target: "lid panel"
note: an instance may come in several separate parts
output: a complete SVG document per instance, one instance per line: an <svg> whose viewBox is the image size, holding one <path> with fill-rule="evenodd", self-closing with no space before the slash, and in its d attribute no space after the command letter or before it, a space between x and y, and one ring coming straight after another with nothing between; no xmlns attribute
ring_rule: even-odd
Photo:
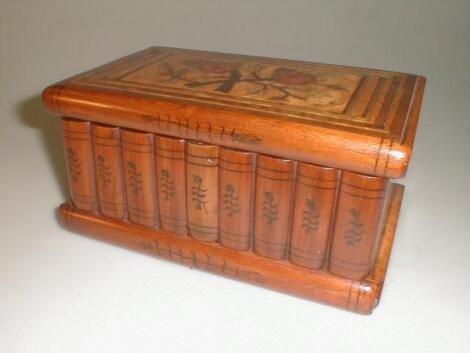
<svg viewBox="0 0 470 353"><path fill-rule="evenodd" d="M402 99L408 105L411 99L411 91L405 83L409 80L416 81L416 76L384 71L284 60L170 48L154 47L134 55L119 63L103 67L73 78L70 83L153 94L158 97L170 96L175 98L188 99L205 104L226 105L231 108L275 116L281 119L294 119L308 123L328 125L337 128L362 130L366 133L382 137L400 138L406 118L406 112L397 111ZM390 127L394 122L399 125L399 131L391 131Z"/></svg>

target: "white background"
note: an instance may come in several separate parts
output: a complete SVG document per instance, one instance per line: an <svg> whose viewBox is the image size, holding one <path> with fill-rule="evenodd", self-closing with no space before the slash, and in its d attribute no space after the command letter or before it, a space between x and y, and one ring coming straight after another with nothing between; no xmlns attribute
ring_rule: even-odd
<svg viewBox="0 0 470 353"><path fill-rule="evenodd" d="M0 0L0 353L33 352L271 352L470 352L470 1L265 1L108 1ZM372 316L360 316L168 263L66 232L57 226L53 210L67 197L57 119L42 110L39 94L46 85L150 45L160 45L222 51L388 69L426 75L428 82L412 163L405 181L407 189L382 301Z"/></svg>

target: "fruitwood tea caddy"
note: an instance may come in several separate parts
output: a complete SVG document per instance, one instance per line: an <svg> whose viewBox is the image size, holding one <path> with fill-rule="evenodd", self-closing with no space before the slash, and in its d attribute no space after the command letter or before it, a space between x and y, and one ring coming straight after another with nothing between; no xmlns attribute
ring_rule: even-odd
<svg viewBox="0 0 470 353"><path fill-rule="evenodd" d="M43 101L49 111L62 117L61 121L71 200L59 206L60 222L68 229L182 264L361 313L370 313L379 302L398 218L404 187L389 180L404 177L411 155L425 83L424 77L394 72L170 48L152 47L50 86L43 92Z"/></svg>

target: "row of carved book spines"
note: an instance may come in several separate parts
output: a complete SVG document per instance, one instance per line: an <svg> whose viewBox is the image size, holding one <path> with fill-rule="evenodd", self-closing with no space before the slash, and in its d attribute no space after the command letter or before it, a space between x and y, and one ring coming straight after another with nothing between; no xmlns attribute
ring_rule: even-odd
<svg viewBox="0 0 470 353"><path fill-rule="evenodd" d="M128 219L133 222L178 233L189 232L195 239L210 241L220 240L220 244L240 250L252 249L260 255L278 259L289 257L296 264L314 268L321 268L328 253L333 219L332 210L346 208L336 206L338 187L338 170L315 166L261 155L256 159L255 153L236 151L151 134L130 131L113 127L94 125L91 133L89 123L83 122L85 130L64 127L64 139L83 145L93 136L93 147L82 148L84 161L94 159L99 205L102 214L120 219ZM348 173L347 182L341 182L341 192L369 199L379 199L381 189L356 187L364 181L359 175ZM236 234L242 224L227 219L241 213L239 205L231 203L230 199L240 200L240 194L236 194L237 185L250 194L245 209L245 232L241 240ZM343 230L346 245L356 245L361 242L361 221L357 215L361 211L359 206L359 211L348 220L334 222L352 224L353 228ZM236 183L226 183L214 191L203 182L208 176L216 186L224 176L234 179L251 172L252 177L250 186L243 185L247 180L242 178ZM78 155L71 148L67 148L67 155L71 185L77 176ZM173 211L177 216L163 212L161 198L172 197L176 194L183 195ZM93 198L74 191L72 186L72 195L76 205L94 208L98 205L91 205ZM183 183L177 170L180 183L168 179L177 160L182 161ZM166 175L157 165L155 176L153 156L160 162L162 157L170 161ZM166 180L165 195L157 198L157 189L162 189L161 184L155 187L155 180ZM163 142L166 147L174 145L177 149L153 147L154 136L156 141ZM142 199L133 197L140 194L154 195L144 201L148 207L141 207ZM336 255L339 272L349 262ZM153 181L142 184L138 177L149 176ZM177 185L187 184L185 192L177 193ZM352 249L341 249L342 243L335 240L333 247L339 242L340 255ZM89 176L90 191L95 180L93 171ZM137 167L142 163L147 165L145 174ZM205 198L212 191L212 203ZM137 137L133 142L128 139L133 136ZM282 187L285 192L276 194ZM295 193L294 208L291 202ZM238 160L230 162L230 156ZM226 212L225 218L218 212ZM255 216L250 215L253 207ZM216 201L219 197L223 202Z"/></svg>

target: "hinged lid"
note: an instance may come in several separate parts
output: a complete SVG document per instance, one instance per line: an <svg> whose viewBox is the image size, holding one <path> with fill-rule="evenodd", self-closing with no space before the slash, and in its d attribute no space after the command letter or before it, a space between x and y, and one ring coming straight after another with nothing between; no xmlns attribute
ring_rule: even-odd
<svg viewBox="0 0 470 353"><path fill-rule="evenodd" d="M50 111L57 114L130 128L186 138L329 166L352 170L368 174L395 178L404 176L411 153L425 82L424 77L393 72L274 59L159 47L153 47L50 86L44 91L43 100Z"/></svg>

